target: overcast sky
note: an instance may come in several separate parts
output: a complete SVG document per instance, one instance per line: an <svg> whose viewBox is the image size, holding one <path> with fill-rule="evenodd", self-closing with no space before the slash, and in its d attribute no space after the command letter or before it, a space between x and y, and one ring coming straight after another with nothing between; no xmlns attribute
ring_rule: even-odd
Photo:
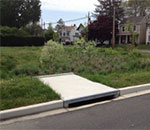
<svg viewBox="0 0 150 130"><path fill-rule="evenodd" d="M42 4L42 9L62 11L66 11L79 12L84 12L93 11L95 7L94 4L98 3L97 2L97 0L41 0Z"/></svg>
<svg viewBox="0 0 150 130"><path fill-rule="evenodd" d="M42 12L42 18L44 22L55 22L59 20L61 17L64 21L67 20L74 19L82 17L87 16L87 15L89 11L92 12L95 10L95 4L99 3L96 1L98 0L41 0L42 4L42 8L41 6ZM88 21L87 20L83 20L81 21L75 22L75 24L83 23L83 24ZM68 23L68 25L73 25L74 23Z"/></svg>

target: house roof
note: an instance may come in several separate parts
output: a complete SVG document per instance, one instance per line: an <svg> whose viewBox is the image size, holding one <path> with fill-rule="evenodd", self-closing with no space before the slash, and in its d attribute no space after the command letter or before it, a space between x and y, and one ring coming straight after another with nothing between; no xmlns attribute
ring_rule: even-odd
<svg viewBox="0 0 150 130"><path fill-rule="evenodd" d="M129 21L132 23L140 24L142 21L144 17L142 16L138 16L140 17L132 17L124 18L123 22L122 20L121 23L121 24L125 24Z"/></svg>
<svg viewBox="0 0 150 130"><path fill-rule="evenodd" d="M65 30L68 32L72 32L70 31L75 27L73 26L64 26L64 27L58 30L61 32L63 28Z"/></svg>
<svg viewBox="0 0 150 130"><path fill-rule="evenodd" d="M59 29L58 31L61 32L63 29L67 31L67 32L71 32L71 30L75 27L73 26L64 26L64 27Z"/></svg>
<svg viewBox="0 0 150 130"><path fill-rule="evenodd" d="M78 31L80 28L84 28L84 25L82 24L81 23L77 29Z"/></svg>

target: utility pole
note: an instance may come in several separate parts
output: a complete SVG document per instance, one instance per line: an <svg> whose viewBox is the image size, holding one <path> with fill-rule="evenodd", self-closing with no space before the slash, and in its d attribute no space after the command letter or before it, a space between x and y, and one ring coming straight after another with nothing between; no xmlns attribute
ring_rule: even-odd
<svg viewBox="0 0 150 130"><path fill-rule="evenodd" d="M115 7L114 6L113 13L113 26L112 39L112 49L114 49L115 45L115 21L116 15L115 17L116 13Z"/></svg>
<svg viewBox="0 0 150 130"><path fill-rule="evenodd" d="M88 22L87 29L88 27L87 35L87 42L88 40L88 36L89 30L88 25L89 27L90 21L90 12L88 12Z"/></svg>
<svg viewBox="0 0 150 130"><path fill-rule="evenodd" d="M44 31L45 29L45 21L44 23Z"/></svg>
<svg viewBox="0 0 150 130"><path fill-rule="evenodd" d="M90 23L90 12L88 12L88 26Z"/></svg>

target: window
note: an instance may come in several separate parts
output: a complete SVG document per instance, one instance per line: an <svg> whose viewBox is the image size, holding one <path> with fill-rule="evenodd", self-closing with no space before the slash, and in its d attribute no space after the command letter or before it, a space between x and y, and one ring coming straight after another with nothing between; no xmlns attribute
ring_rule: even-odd
<svg viewBox="0 0 150 130"><path fill-rule="evenodd" d="M136 31L136 25L133 26L133 31Z"/></svg>
<svg viewBox="0 0 150 130"><path fill-rule="evenodd" d="M123 25L122 29L123 33L125 31L125 27Z"/></svg>
<svg viewBox="0 0 150 130"><path fill-rule="evenodd" d="M62 36L62 33L60 31L60 36Z"/></svg>
<svg viewBox="0 0 150 130"><path fill-rule="evenodd" d="M69 32L67 32L67 36L69 36Z"/></svg>
<svg viewBox="0 0 150 130"><path fill-rule="evenodd" d="M65 36L65 32L64 31L63 36Z"/></svg>

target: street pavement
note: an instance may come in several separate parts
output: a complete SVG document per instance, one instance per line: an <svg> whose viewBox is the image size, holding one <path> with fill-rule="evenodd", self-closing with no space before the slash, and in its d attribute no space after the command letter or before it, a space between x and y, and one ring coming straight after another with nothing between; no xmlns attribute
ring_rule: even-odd
<svg viewBox="0 0 150 130"><path fill-rule="evenodd" d="M41 129L39 130L52 129L65 129L63 130L70 129L143 129L150 129L150 94L144 94L146 95L138 96L126 99L114 101L107 103L98 105L88 108L86 108L74 111L69 111L69 112L57 115L49 116L41 118L30 120L23 121L5 125L0 126L0 129L3 130L7 129L14 130L30 130L37 129L35 130Z"/></svg>
<svg viewBox="0 0 150 130"><path fill-rule="evenodd" d="M150 53L150 50L139 50L139 52L146 53Z"/></svg>

